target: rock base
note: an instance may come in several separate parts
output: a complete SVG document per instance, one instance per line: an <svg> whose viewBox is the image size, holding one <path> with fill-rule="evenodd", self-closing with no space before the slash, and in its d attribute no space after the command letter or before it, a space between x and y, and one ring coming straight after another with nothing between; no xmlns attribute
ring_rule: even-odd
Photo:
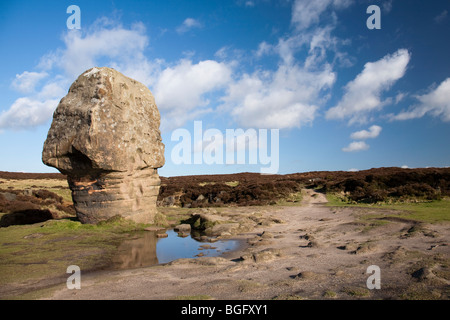
<svg viewBox="0 0 450 320"><path fill-rule="evenodd" d="M156 212L156 200L159 192L160 184L160 180L156 169L147 169L130 172L104 172L95 177L89 176L76 177L72 176L68 178L69 186L72 191L72 196L78 219L83 223L87 223L94 224L113 217L119 215L124 218L140 223L153 223Z"/></svg>

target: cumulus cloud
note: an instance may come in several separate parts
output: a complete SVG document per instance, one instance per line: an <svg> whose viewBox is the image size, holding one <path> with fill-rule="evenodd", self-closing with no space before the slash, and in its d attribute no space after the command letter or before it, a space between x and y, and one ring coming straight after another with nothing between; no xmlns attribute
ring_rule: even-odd
<svg viewBox="0 0 450 320"><path fill-rule="evenodd" d="M368 145L363 141L352 141L348 146L343 148L342 151L347 152L354 152L363 151L369 149L369 145Z"/></svg>
<svg viewBox="0 0 450 320"><path fill-rule="evenodd" d="M191 18L186 18L180 26L176 29L177 33L182 34L187 32L194 28L201 28L202 26L202 25L198 20Z"/></svg>
<svg viewBox="0 0 450 320"><path fill-rule="evenodd" d="M169 113L170 123L165 123L171 127L175 127L181 125L187 120L211 111L211 109L207 107L211 101L205 98L205 94L223 88L230 82L231 78L232 70L230 66L224 63L211 60L207 60L194 64L189 60L182 60L177 64L161 71L155 84L153 90L158 106L162 113Z"/></svg>
<svg viewBox="0 0 450 320"><path fill-rule="evenodd" d="M371 138L377 138L380 133L382 129L380 126L374 125L370 127L368 131L367 130L363 130L352 133L350 137L355 140L365 140Z"/></svg>
<svg viewBox="0 0 450 320"><path fill-rule="evenodd" d="M345 92L343 97L337 105L329 109L326 113L326 119L340 119L349 118L349 124L356 123L365 123L370 112L380 109L393 99L387 99L382 102L381 94L388 89L398 80L404 76L408 64L410 60L410 53L405 49L400 49L392 55L387 55L378 61L366 63L362 72L345 86Z"/></svg>
<svg viewBox="0 0 450 320"><path fill-rule="evenodd" d="M446 122L450 121L450 78L446 78L437 88L430 89L428 93L421 95L416 96L416 99L420 102L417 104L412 106L407 110L403 111L396 115L391 115L391 120L405 120L417 118L420 118L427 114L436 117L440 117L442 121Z"/></svg>
<svg viewBox="0 0 450 320"><path fill-rule="evenodd" d="M223 89L230 80L232 71L230 65L210 60L201 61L194 63L189 59L183 59L170 66L162 59L149 59L145 56L144 52L149 43L144 26L139 23L127 28L102 17L91 26L81 30L71 30L66 32L63 37L64 47L51 51L42 57L37 67L42 72L32 72L26 71L16 77L12 84L14 88L29 95L17 99L11 106L0 115L0 128L30 128L44 123L51 118L52 113L60 99L66 94L70 84L83 72L91 67L107 65L149 86L157 98L157 102L163 116L169 117L171 126L182 126L186 120L198 117L213 110L208 106L209 100L204 96L218 89ZM51 81L46 82L38 88L37 84L46 77L51 77ZM186 24L191 27L195 25L188 20Z"/></svg>
<svg viewBox="0 0 450 320"><path fill-rule="evenodd" d="M291 21L294 26L299 30L303 30L307 29L311 26L318 23L323 12L325 12L328 8L337 9L346 8L354 2L351 0L313 0L315 1L307 0L296 0L293 5L292 10L292 17Z"/></svg>
<svg viewBox="0 0 450 320"><path fill-rule="evenodd" d="M300 127L313 121L318 109L319 94L324 90L332 86L335 80L335 75L329 66L325 66L323 70L312 72L296 64L292 65L281 64L276 71L258 71L251 74L245 74L237 81L230 84L227 94L223 99L225 106L230 110L233 117L241 126L263 128L285 128Z"/></svg>
<svg viewBox="0 0 450 320"><path fill-rule="evenodd" d="M14 89L22 93L30 93L34 91L37 84L43 79L48 76L48 73L44 72L34 72L24 71L24 72L20 74L16 74L16 76L11 85Z"/></svg>
<svg viewBox="0 0 450 320"><path fill-rule="evenodd" d="M336 74L332 67L337 62L342 65L349 64L349 57L339 51L340 47L345 44L345 40L340 39L332 35L333 31L336 26L336 19L332 19L318 25L323 19L322 13L348 7L354 1L346 0L322 0L312 1L298 0L293 3L291 20L293 27L291 33L279 38L277 42L273 43L262 41L254 53L256 58L260 58L266 55L278 56L279 62L276 68L272 70L265 69L243 74L230 84L226 95L222 98L224 102L223 106L228 110L238 124L244 127L271 128L298 128L312 123L319 113L319 109L329 98L330 91L336 80ZM300 54L305 58L299 59Z"/></svg>
<svg viewBox="0 0 450 320"><path fill-rule="evenodd" d="M16 100L9 109L0 113L0 128L7 129L21 129L36 126L43 124L51 118L54 110L59 102L59 99L50 99L41 101L39 100L26 97L23 97Z"/></svg>
<svg viewBox="0 0 450 320"><path fill-rule="evenodd" d="M150 71L154 69L153 64L144 57L143 51L149 42L145 33L145 29L142 24L135 24L129 30L120 25L114 25L110 20L103 18L97 21L90 27L86 28L82 31L74 30L67 31L63 37L65 47L59 48L44 55L37 66L40 72L25 71L14 79L11 86L27 96L18 98L9 108L0 114L0 128L7 128L24 129L40 125L49 120L60 99L66 94L69 86L79 74L92 67L98 65L101 61L119 70L123 69L127 70L129 76L137 76L139 81L148 79ZM47 77L52 79L38 87L42 80ZM142 70L146 72L144 77Z"/></svg>
<svg viewBox="0 0 450 320"><path fill-rule="evenodd" d="M112 27L105 23L94 29L88 31L85 35L81 32L67 32L64 38L64 42L66 47L57 61L57 63L70 77L75 78L86 70L96 65L101 58L109 63L113 62L118 66L125 66L134 60L141 61L143 60L142 52L148 44L148 38L145 34L145 27L141 24L135 24L129 30L120 25Z"/></svg>

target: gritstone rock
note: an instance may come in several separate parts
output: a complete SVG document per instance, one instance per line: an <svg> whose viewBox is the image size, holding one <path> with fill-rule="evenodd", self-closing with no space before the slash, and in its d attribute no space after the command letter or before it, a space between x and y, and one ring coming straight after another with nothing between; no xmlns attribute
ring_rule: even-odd
<svg viewBox="0 0 450 320"><path fill-rule="evenodd" d="M156 212L156 200L159 192L160 180L156 170L164 165L164 146L162 142L159 128L160 122L160 115L151 92L146 86L110 68L103 67L87 70L72 84L67 95L61 100L53 116L53 121L43 148L42 159L45 164L56 168L62 173L68 176L68 181L78 218L83 223L95 223L118 215L137 222L152 223Z"/></svg>

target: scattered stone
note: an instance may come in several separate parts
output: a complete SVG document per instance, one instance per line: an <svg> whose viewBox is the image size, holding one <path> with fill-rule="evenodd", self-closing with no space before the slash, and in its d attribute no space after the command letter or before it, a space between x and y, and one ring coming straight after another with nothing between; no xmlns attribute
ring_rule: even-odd
<svg viewBox="0 0 450 320"><path fill-rule="evenodd" d="M311 248L320 248L323 246L316 240L311 240L313 241L309 241L309 242L306 246L306 247Z"/></svg>
<svg viewBox="0 0 450 320"><path fill-rule="evenodd" d="M241 256L241 260L245 262L254 262L259 263L267 261L270 261L282 256L282 254L280 250L271 248L270 248L254 253L244 254L246 255Z"/></svg>
<svg viewBox="0 0 450 320"><path fill-rule="evenodd" d="M141 223L153 223L156 212L156 200L159 192L160 180L156 170L164 165L164 146L162 142L159 128L160 122L160 115L151 92L146 86L125 76L114 69L104 67L87 70L72 84L67 95L61 100L53 116L53 121L43 148L42 159L45 164L56 168L62 173L68 176L68 181L77 215L81 223L97 223L117 215Z"/></svg>
<svg viewBox="0 0 450 320"><path fill-rule="evenodd" d="M297 274L298 275L291 276L291 278L299 280L316 280L321 279L325 276L323 274L315 273L317 272L308 271L304 271Z"/></svg>
<svg viewBox="0 0 450 320"><path fill-rule="evenodd" d="M307 234L299 236L300 239L311 240L315 239L314 238L311 234Z"/></svg>
<svg viewBox="0 0 450 320"><path fill-rule="evenodd" d="M17 196L16 194L8 192L0 192L0 196L1 195L6 199L4 200L11 201L15 201Z"/></svg>
<svg viewBox="0 0 450 320"><path fill-rule="evenodd" d="M178 237L185 238L189 236L191 234L187 233L183 233L181 232L177 234Z"/></svg>
<svg viewBox="0 0 450 320"><path fill-rule="evenodd" d="M212 227L206 229L205 232L208 236L229 236L236 233L239 227L239 223L223 223L219 224L216 224Z"/></svg>
<svg viewBox="0 0 450 320"><path fill-rule="evenodd" d="M353 254L366 254L371 253L377 250L378 248L379 247L375 244L370 242L366 242L358 246L358 248L350 253Z"/></svg>
<svg viewBox="0 0 450 320"><path fill-rule="evenodd" d="M358 244L351 242L350 243L346 243L348 244L341 246L336 247L341 250L354 251L356 251L358 248L359 247Z"/></svg>
<svg viewBox="0 0 450 320"><path fill-rule="evenodd" d="M265 231L261 234L261 238L265 239L269 239L274 238L273 234L269 232Z"/></svg>
<svg viewBox="0 0 450 320"><path fill-rule="evenodd" d="M191 230L191 225L189 224L181 224L174 227L174 231L175 231L183 233L189 233Z"/></svg>
<svg viewBox="0 0 450 320"><path fill-rule="evenodd" d="M158 234L156 235L158 239L159 238L167 238L168 236L168 234L166 233L161 233L163 234Z"/></svg>

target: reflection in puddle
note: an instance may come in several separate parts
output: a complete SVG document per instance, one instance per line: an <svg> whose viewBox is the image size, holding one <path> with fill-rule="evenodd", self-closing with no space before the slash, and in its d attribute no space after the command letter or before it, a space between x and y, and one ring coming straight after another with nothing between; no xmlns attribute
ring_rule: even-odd
<svg viewBox="0 0 450 320"><path fill-rule="evenodd" d="M190 236L180 237L178 233L172 230L166 230L167 238L157 238L156 232L148 231L139 235L139 237L125 241L118 247L118 253L113 259L113 269L124 269L150 266L169 262L181 258L193 258L201 256L213 257L218 256L226 251L233 250L237 248L239 244L237 240L220 240L212 243L208 242L202 242L195 239Z"/></svg>

